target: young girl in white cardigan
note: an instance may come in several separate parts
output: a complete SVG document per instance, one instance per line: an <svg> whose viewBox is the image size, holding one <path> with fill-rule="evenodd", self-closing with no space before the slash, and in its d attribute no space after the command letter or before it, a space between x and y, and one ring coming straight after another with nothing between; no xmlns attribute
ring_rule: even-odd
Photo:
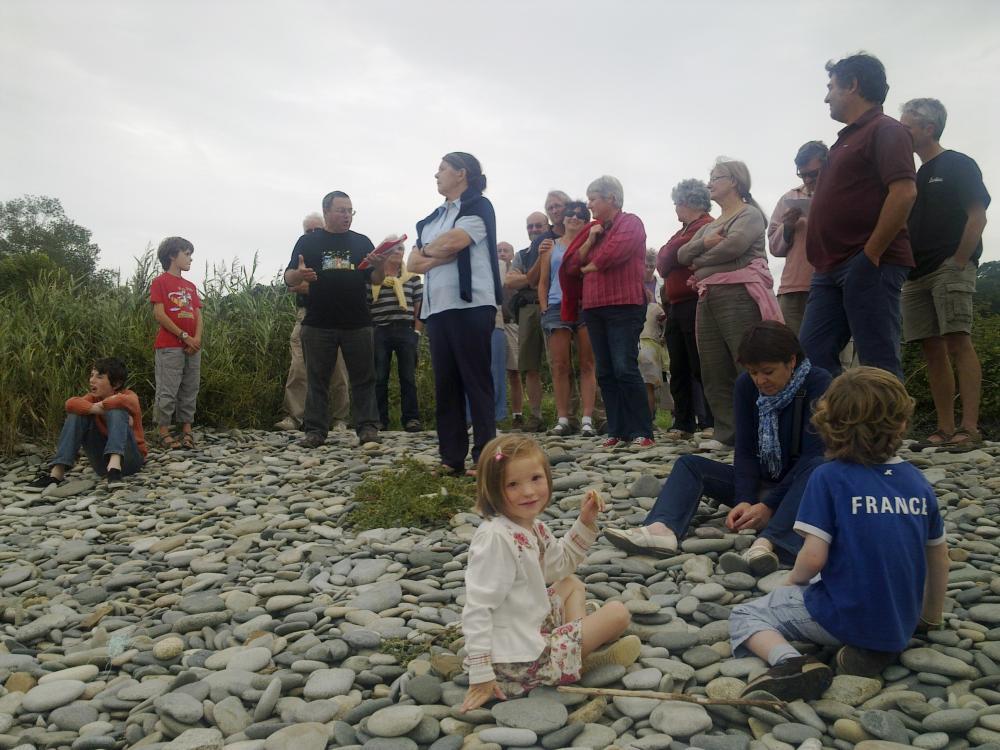
<svg viewBox="0 0 1000 750"><path fill-rule="evenodd" d="M529 437L510 434L492 440L483 450L477 468L477 511L487 519L477 529L470 545L466 575L466 601L462 617L470 685L460 711L472 710L495 698L519 697L537 686L577 682L583 670L610 663L629 665L639 657L640 640L631 635L600 651L595 650L620 636L630 623L630 614L621 602L612 602L587 615L584 584L573 574L597 536L596 518L604 503L596 491L588 491L575 525L558 541L538 517L551 498L551 469L540 446Z"/></svg>

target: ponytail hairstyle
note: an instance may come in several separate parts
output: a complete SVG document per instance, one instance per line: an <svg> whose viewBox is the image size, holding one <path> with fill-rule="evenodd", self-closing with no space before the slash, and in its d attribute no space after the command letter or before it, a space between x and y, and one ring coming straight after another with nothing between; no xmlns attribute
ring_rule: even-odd
<svg viewBox="0 0 1000 750"><path fill-rule="evenodd" d="M765 223L767 220L767 216L761 207L752 196L750 191L751 185L751 178L749 170L747 166L744 162L720 155L716 160L716 166L724 168L733 180L736 186L737 191L743 202L751 205L757 209L765 218Z"/></svg>
<svg viewBox="0 0 1000 750"><path fill-rule="evenodd" d="M481 194L485 191L487 184L486 176L483 174L481 165L477 158L470 154L465 152L451 152L442 157L444 161L457 170L465 170L468 188L474 192Z"/></svg>

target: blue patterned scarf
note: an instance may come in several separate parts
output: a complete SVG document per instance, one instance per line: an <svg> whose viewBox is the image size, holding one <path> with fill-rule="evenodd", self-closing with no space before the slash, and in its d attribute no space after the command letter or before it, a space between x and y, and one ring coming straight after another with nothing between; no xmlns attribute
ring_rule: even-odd
<svg viewBox="0 0 1000 750"><path fill-rule="evenodd" d="M772 478L779 478L782 467L782 452L779 439L779 414L794 398L811 369L811 363L807 357L794 371L790 380L780 392L772 396L759 395L756 401L759 416L758 439L758 457L767 468Z"/></svg>

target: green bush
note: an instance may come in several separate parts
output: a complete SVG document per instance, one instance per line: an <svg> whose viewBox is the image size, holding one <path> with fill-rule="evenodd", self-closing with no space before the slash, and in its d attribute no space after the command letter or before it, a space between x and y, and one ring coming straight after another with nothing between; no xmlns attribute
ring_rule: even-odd
<svg viewBox="0 0 1000 750"><path fill-rule="evenodd" d="M426 529L445 525L455 513L472 509L475 488L471 481L465 478L438 476L428 467L409 457L404 457L396 465L362 481L356 488L354 494L355 505L346 516L346 523L359 529L395 527L416 527Z"/></svg>
<svg viewBox="0 0 1000 750"><path fill-rule="evenodd" d="M0 315L5 323L0 331L0 390L8 407L0 425L0 453L9 453L20 440L52 443L63 422L65 399L85 392L92 362L99 356L120 356L129 368L128 385L138 394L149 425L155 388L153 344L157 328L149 301L149 285L161 268L148 250L129 282L117 287L94 280L72 280L59 271L43 271L36 280L0 295ZM205 283L203 305L204 325L202 371L196 423L205 426L262 428L271 425L280 409L289 361L288 338L294 319L294 300L281 285L262 286L253 281L253 269L216 270Z"/></svg>

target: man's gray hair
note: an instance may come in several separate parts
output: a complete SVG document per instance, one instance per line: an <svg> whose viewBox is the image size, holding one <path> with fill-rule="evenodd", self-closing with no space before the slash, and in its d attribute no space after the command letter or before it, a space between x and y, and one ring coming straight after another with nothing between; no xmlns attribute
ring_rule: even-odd
<svg viewBox="0 0 1000 750"><path fill-rule="evenodd" d="M307 233L312 229L320 228L324 227L324 220L322 215L317 212L313 212L306 215L303 219L302 226L303 224L303 232Z"/></svg>
<svg viewBox="0 0 1000 750"><path fill-rule="evenodd" d="M939 100L932 98L916 98L908 101L901 106L901 114L909 115L925 126L932 126L934 140L940 140L947 120L947 112L944 106Z"/></svg>
<svg viewBox="0 0 1000 750"><path fill-rule="evenodd" d="M572 199L568 194L561 190L550 190L546 197L546 204L549 197L556 197L563 201L563 203L569 203Z"/></svg>
<svg viewBox="0 0 1000 750"><path fill-rule="evenodd" d="M692 178L683 180L674 187L671 192L671 198L675 205L682 205L697 210L708 212L711 207L710 191L705 183L697 179Z"/></svg>
<svg viewBox="0 0 1000 750"><path fill-rule="evenodd" d="M599 195L612 201L619 209L623 207L624 193L622 183L617 178L607 175L603 175L589 184L586 191L588 196L592 193Z"/></svg>

